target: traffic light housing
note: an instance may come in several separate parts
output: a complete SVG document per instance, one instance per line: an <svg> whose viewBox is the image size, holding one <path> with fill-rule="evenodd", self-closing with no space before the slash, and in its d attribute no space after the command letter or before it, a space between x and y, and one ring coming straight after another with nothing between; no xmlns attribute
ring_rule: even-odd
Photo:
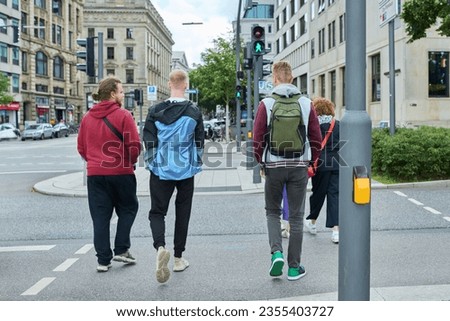
<svg viewBox="0 0 450 321"><path fill-rule="evenodd" d="M143 103L143 90L141 89L134 89L134 99L137 103L137 104L141 106Z"/></svg>
<svg viewBox="0 0 450 321"><path fill-rule="evenodd" d="M265 53L265 31L264 27L257 25L259 26L253 26L251 32L251 45L252 53L254 56L258 56L266 54Z"/></svg>
<svg viewBox="0 0 450 321"><path fill-rule="evenodd" d="M19 31L19 26L12 26L13 30L13 43L18 43L19 41L20 34Z"/></svg>
<svg viewBox="0 0 450 321"><path fill-rule="evenodd" d="M242 86L238 85L236 87L236 98L241 99L242 97Z"/></svg>
<svg viewBox="0 0 450 321"><path fill-rule="evenodd" d="M90 37L83 39L77 39L77 44L82 47L84 47L87 49L84 51L77 51L77 57L85 60L87 62L83 63L77 64L77 69L86 73L90 77L95 77L95 62L94 41L94 37Z"/></svg>

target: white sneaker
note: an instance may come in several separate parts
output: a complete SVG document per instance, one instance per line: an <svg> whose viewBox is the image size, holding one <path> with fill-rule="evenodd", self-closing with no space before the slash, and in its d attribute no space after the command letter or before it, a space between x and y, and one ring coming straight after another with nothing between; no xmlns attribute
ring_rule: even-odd
<svg viewBox="0 0 450 321"><path fill-rule="evenodd" d="M339 231L333 231L332 234L331 241L336 244L339 243Z"/></svg>
<svg viewBox="0 0 450 321"><path fill-rule="evenodd" d="M282 229L281 234L283 239L284 238L289 238L290 235L287 229Z"/></svg>
<svg viewBox="0 0 450 321"><path fill-rule="evenodd" d="M179 272L184 271L188 266L189 268L189 263L186 259L182 258L179 258L175 257L174 260L174 264L173 271L175 272Z"/></svg>
<svg viewBox="0 0 450 321"><path fill-rule="evenodd" d="M111 264L105 265L99 264L97 267L97 271L100 272L108 272L109 268L113 267L112 266Z"/></svg>
<svg viewBox="0 0 450 321"><path fill-rule="evenodd" d="M170 259L170 255L169 251L162 246L161 245L158 249L156 261L156 278L159 283L165 283L170 277L170 271L168 267L168 263Z"/></svg>
<svg viewBox="0 0 450 321"><path fill-rule="evenodd" d="M315 235L317 234L316 224L313 224L309 219L306 223L306 227L308 230L310 234Z"/></svg>

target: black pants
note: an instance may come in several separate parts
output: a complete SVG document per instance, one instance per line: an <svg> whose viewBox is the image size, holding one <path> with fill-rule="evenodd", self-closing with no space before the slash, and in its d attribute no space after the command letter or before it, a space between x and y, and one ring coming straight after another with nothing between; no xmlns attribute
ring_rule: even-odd
<svg viewBox="0 0 450 321"><path fill-rule="evenodd" d="M151 172L150 183L151 208L149 212L150 227L152 232L154 249L157 249L161 246L165 246L165 217L167 213L171 197L176 186L177 192L175 202L175 220L174 243L174 257L181 257L185 248L191 211L194 188L194 177L179 181L169 180L162 180Z"/></svg>
<svg viewBox="0 0 450 321"><path fill-rule="evenodd" d="M318 171L315 176L312 177L312 193L310 197L310 215L305 219L312 220L317 220L326 197L327 200L327 207L326 214L327 212L326 227L331 228L339 225L339 171L334 170L332 171Z"/></svg>
<svg viewBox="0 0 450 321"><path fill-rule="evenodd" d="M114 208L118 217L117 227L114 245L114 253L117 255L126 252L130 247L130 232L138 210L138 201L136 193L137 186L135 174L131 175L103 176L87 176L88 201L94 229L94 246L96 251L99 264L105 265L109 264L113 256L113 253L110 246L110 223Z"/></svg>

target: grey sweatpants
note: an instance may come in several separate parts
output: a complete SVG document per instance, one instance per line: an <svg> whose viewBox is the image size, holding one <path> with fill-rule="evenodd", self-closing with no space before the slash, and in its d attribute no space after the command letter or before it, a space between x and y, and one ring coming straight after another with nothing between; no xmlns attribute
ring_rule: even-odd
<svg viewBox="0 0 450 321"><path fill-rule="evenodd" d="M286 185L287 196L289 207L289 215L290 233L287 260L289 267L299 267L301 260L303 233L303 221L305 209L305 201L308 177L306 167L298 167L294 168L274 168L266 169L265 190L265 204L269 241L271 252L279 251L283 252L280 220L282 211L282 198L283 186Z"/></svg>

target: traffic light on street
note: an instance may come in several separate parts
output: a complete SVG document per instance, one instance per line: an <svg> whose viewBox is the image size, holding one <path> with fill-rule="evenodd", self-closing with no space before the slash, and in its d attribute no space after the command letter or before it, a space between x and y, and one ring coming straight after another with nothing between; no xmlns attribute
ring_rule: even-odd
<svg viewBox="0 0 450 321"><path fill-rule="evenodd" d="M77 70L81 71L86 72L87 76L91 77L95 77L96 73L95 72L95 62L94 41L94 37L89 37L84 39L77 39L77 44L82 47L84 47L87 49L84 51L77 51L77 57L85 60L85 63L77 64Z"/></svg>
<svg viewBox="0 0 450 321"><path fill-rule="evenodd" d="M238 85L236 87L236 98L241 99L242 97L242 86Z"/></svg>
<svg viewBox="0 0 450 321"><path fill-rule="evenodd" d="M18 43L19 41L20 34L19 31L19 27L17 26L12 26L13 30L13 43Z"/></svg>
<svg viewBox="0 0 450 321"><path fill-rule="evenodd" d="M253 26L251 32L251 44L252 54L255 56L264 55L265 53L265 31L264 27L258 26Z"/></svg>

